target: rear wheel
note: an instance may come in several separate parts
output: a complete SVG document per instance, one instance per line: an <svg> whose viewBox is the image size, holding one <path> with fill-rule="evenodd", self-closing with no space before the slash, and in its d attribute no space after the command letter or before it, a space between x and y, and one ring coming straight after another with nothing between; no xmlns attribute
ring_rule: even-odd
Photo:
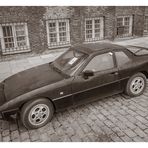
<svg viewBox="0 0 148 148"><path fill-rule="evenodd" d="M130 96L137 96L141 95L144 91L146 87L146 79L145 75L141 73L136 73L138 74L133 75L129 80L126 87L126 94Z"/></svg>
<svg viewBox="0 0 148 148"><path fill-rule="evenodd" d="M45 125L52 119L54 111L54 108L51 102L47 99L41 98L42 99L33 100L35 101L30 101L25 104L24 105L21 110L21 120L25 127L29 129L38 128L39 128Z"/></svg>

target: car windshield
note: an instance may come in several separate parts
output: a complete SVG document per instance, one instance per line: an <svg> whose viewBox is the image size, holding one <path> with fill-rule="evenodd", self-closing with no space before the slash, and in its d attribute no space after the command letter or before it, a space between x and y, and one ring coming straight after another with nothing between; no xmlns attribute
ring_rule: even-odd
<svg viewBox="0 0 148 148"><path fill-rule="evenodd" d="M53 62L53 66L55 67L62 72L68 74L68 75L72 75L73 73L79 66L80 65L82 64L84 60L87 56L87 55L81 52L79 52L75 50L69 49L71 50L69 50L63 54Z"/></svg>

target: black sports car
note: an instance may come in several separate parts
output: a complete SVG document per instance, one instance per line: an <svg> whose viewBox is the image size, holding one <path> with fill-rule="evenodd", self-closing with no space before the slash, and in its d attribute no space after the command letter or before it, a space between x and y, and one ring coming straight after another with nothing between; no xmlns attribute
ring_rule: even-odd
<svg viewBox="0 0 148 148"><path fill-rule="evenodd" d="M43 126L50 121L55 111L59 111L71 106L74 106L89 102L100 98L123 92L124 92L130 96L137 96L142 94L146 86L146 79L148 76L148 50L144 48L140 47L132 46L123 47L118 45L107 43L92 43L88 44L84 44L78 45L72 47L53 62L45 64L23 71L12 76L3 81L0 85L0 111L3 117L9 113L19 113L23 124L28 128L37 128Z"/></svg>

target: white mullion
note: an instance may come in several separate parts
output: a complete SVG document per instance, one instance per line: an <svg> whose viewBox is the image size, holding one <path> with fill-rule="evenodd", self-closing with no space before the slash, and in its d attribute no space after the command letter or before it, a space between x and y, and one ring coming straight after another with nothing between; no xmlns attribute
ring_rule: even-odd
<svg viewBox="0 0 148 148"><path fill-rule="evenodd" d="M16 48L18 48L17 41L16 30L15 25L12 25L12 32L14 43L14 48L18 49Z"/></svg>
<svg viewBox="0 0 148 148"><path fill-rule="evenodd" d="M50 43L49 30L49 21L46 21L46 27L47 33L47 37L48 47Z"/></svg>
<svg viewBox="0 0 148 148"><path fill-rule="evenodd" d="M93 17L92 22L92 39L96 38L95 37L95 19Z"/></svg>
<svg viewBox="0 0 148 148"><path fill-rule="evenodd" d="M87 40L86 35L87 37L86 30L86 23L87 19L85 19L85 42Z"/></svg>
<svg viewBox="0 0 148 148"><path fill-rule="evenodd" d="M0 40L2 48L2 52L5 52L5 45L3 32L2 27L2 25L0 25Z"/></svg>
<svg viewBox="0 0 148 148"><path fill-rule="evenodd" d="M70 33L69 24L69 20L66 20L66 39L67 37L66 43L67 41L70 42Z"/></svg>
<svg viewBox="0 0 148 148"><path fill-rule="evenodd" d="M59 36L60 31L59 33L59 21L57 19L56 24L56 28L57 40L57 45L60 41Z"/></svg>
<svg viewBox="0 0 148 148"><path fill-rule="evenodd" d="M125 26L125 17L124 15L122 21L123 19L123 26Z"/></svg>
<svg viewBox="0 0 148 148"><path fill-rule="evenodd" d="M103 39L104 37L104 18L102 16L100 19L100 29L99 27L100 31L100 39Z"/></svg>
<svg viewBox="0 0 148 148"><path fill-rule="evenodd" d="M30 47L29 38L28 34L28 30L27 23L24 24L25 30L25 34L26 44L29 49Z"/></svg>
<svg viewBox="0 0 148 148"><path fill-rule="evenodd" d="M129 34L132 34L132 27L133 23L132 25L133 20L132 22L133 18L131 15L129 18Z"/></svg>

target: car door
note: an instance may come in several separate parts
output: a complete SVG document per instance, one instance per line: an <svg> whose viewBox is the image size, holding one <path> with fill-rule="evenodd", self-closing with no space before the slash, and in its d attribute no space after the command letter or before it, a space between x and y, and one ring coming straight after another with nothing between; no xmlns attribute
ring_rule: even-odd
<svg viewBox="0 0 148 148"><path fill-rule="evenodd" d="M121 89L124 90L126 86L127 82L131 75L132 76L134 74L136 70L137 65L136 61L135 63L133 63L132 58L130 55L130 52L128 55L128 52L124 52L119 50L115 52L116 61L117 63L119 74L119 78L121 86Z"/></svg>
<svg viewBox="0 0 148 148"><path fill-rule="evenodd" d="M120 92L120 84L118 80L118 70L115 63L114 55L112 52L108 52L106 53L100 54L95 56L89 61L81 72L76 76L75 77L72 84L72 90L74 102L75 105L77 105L101 98L113 94ZM83 72L87 70L93 70L94 74L95 75L87 78L89 79L85 79L83 76Z"/></svg>

